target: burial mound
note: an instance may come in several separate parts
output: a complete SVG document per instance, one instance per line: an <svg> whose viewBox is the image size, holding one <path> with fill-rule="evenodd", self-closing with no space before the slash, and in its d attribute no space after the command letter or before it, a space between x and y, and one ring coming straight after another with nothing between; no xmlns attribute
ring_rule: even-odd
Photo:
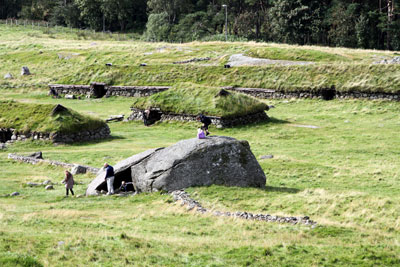
<svg viewBox="0 0 400 267"><path fill-rule="evenodd" d="M229 92L220 88L188 83L180 83L163 92L146 97L135 98L131 107L132 113L127 120L143 120L143 111L147 109L151 111L148 119L153 123L158 120L164 121L166 120L195 121L197 115L201 113L210 117L215 125L223 127L229 127L269 120L264 110L268 110L268 105L250 96L234 92Z"/></svg>
<svg viewBox="0 0 400 267"><path fill-rule="evenodd" d="M215 184L220 185L246 187L255 187L264 188L266 183L266 177L263 171L252 152L247 141L240 141L233 138L221 136L212 136L205 139L191 139L183 140L169 147L149 150L119 162L114 167L115 173L114 188L119 188L122 181L132 182L135 191L140 192L152 192L161 190L172 191L194 186L207 186ZM97 195L99 191L108 189L104 180L105 172L101 171L98 175L89 185L85 195Z"/></svg>
<svg viewBox="0 0 400 267"><path fill-rule="evenodd" d="M40 104L32 104L20 103L13 101L0 101L0 142L12 142L17 140L34 139L38 139L49 140L58 143L69 143L77 141L84 141L100 139L109 137L110 132L109 128L105 122L99 119L86 116L60 105Z"/></svg>

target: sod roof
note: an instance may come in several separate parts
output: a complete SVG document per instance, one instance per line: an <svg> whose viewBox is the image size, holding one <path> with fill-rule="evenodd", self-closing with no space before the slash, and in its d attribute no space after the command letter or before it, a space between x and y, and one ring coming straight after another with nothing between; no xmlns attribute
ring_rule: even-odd
<svg viewBox="0 0 400 267"><path fill-rule="evenodd" d="M0 101L0 128L11 128L15 129L19 132L33 132L52 133L56 132L63 133L73 133L88 130L96 129L106 125L102 120L83 115L70 109L63 109L57 112L52 112L57 105L45 104L33 104L21 103L13 101Z"/></svg>
<svg viewBox="0 0 400 267"><path fill-rule="evenodd" d="M212 87L188 83L182 83L174 86L169 90L146 97L136 98L133 101L132 107L140 109L159 108L165 113L186 114L196 115L201 113L206 115L224 117L230 117L243 116L248 114L252 114L266 110L268 108L266 104L252 97L243 94L232 92L224 96L219 95L221 89L217 87Z"/></svg>

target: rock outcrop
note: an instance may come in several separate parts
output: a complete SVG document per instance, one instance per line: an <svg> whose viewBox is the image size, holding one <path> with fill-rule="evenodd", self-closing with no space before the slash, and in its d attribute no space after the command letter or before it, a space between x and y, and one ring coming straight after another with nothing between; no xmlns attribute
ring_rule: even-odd
<svg viewBox="0 0 400 267"><path fill-rule="evenodd" d="M194 186L208 186L213 184L230 186L251 187L256 187L265 188L266 178L264 173L252 152L247 141L239 141L233 138L218 136L213 136L205 139L194 139L183 140L169 147L150 150L144 152L133 156L116 164L114 168L115 172L114 188L118 188L122 181L132 182L136 192L152 192L160 190L171 191ZM107 189L104 179L105 173L101 172L90 184L86 192L87 195L96 195L99 191Z"/></svg>

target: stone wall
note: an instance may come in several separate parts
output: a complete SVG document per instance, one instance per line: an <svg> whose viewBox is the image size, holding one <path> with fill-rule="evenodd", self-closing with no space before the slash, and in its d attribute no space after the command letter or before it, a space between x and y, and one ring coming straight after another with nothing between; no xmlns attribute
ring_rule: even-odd
<svg viewBox="0 0 400 267"><path fill-rule="evenodd" d="M397 101L400 101L400 93L387 93L365 92L340 92L333 89L323 89L315 91L292 91L294 92L278 91L269 89L249 88L227 87L223 87L224 89L246 94L255 97L265 99L280 99L297 98L320 99L330 100L334 98L347 99L371 99L369 100L377 99Z"/></svg>
<svg viewBox="0 0 400 267"><path fill-rule="evenodd" d="M105 126L94 130L88 130L76 133L71 134L51 133L53 134L47 133L36 132L24 133L20 133L14 129L1 129L1 131L10 131L11 135L9 140L1 141L9 144L18 141L23 141L28 139L35 140L43 140L47 141L49 140L55 143L69 143L83 141L88 141L102 139L110 137L110 129L106 124Z"/></svg>
<svg viewBox="0 0 400 267"><path fill-rule="evenodd" d="M150 95L164 91L169 89L171 87L163 86L109 86L105 85L104 89L106 90L105 97L114 96L137 97L151 96ZM96 97L92 88L92 86L86 85L68 85L52 84L48 86L50 89L49 94L52 95L84 95L88 97Z"/></svg>
<svg viewBox="0 0 400 267"><path fill-rule="evenodd" d="M264 111L260 112L243 116L231 118L227 118L212 116L208 116L211 120L213 125L219 128L232 127L240 125L244 125L269 120L267 115ZM162 113L160 121L181 121L185 122L192 121L196 121L197 115L183 114ZM128 117L128 121L135 120L143 120L142 110L134 108L131 108L132 112L130 116Z"/></svg>
<svg viewBox="0 0 400 267"><path fill-rule="evenodd" d="M11 153L7 155L9 159L11 159L22 162L33 164L43 163L51 165L58 166L68 169L70 169L77 165L73 164L55 161L51 160L39 159L32 157L19 155ZM86 172L90 172L96 174L98 173L100 169L98 168L94 168L89 166L79 165L80 166L86 170Z"/></svg>
<svg viewBox="0 0 400 267"><path fill-rule="evenodd" d="M299 98L324 99L329 100L334 98L349 99L353 98L370 99L378 99L400 101L400 93L386 93L364 92L341 92L337 91L333 88L322 89L315 91L283 91L258 88L244 88L227 86L229 87L221 87L224 89L246 94L255 97L265 99L276 99ZM169 89L171 87L165 86L109 86L105 85L106 97L111 96L140 97L152 95ZM90 97L92 93L91 86L87 85L61 85L55 84L53 85L49 85L50 89L50 94L54 94L54 92L59 95L86 95Z"/></svg>
<svg viewBox="0 0 400 267"><path fill-rule="evenodd" d="M109 86L107 92L106 96L115 96L136 97L140 97L149 96L153 94L161 92L169 89L170 87L147 86Z"/></svg>

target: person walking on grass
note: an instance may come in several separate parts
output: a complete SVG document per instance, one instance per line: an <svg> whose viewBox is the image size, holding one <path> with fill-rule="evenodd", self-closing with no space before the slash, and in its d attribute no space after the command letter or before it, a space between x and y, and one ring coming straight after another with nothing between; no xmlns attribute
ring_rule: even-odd
<svg viewBox="0 0 400 267"><path fill-rule="evenodd" d="M107 184L107 188L108 192L107 195L108 195L114 194L114 168L107 163L105 163L104 166L104 168L106 172L105 176L105 180Z"/></svg>
<svg viewBox="0 0 400 267"><path fill-rule="evenodd" d="M73 190L74 181L73 176L67 169L65 172L65 178L63 182L64 183L65 183L66 192L66 196L68 196L70 191L73 196L74 194Z"/></svg>
<svg viewBox="0 0 400 267"><path fill-rule="evenodd" d="M210 134L208 130L209 125L212 123L211 119L208 117L202 114L199 114L196 119L202 123L203 123L202 129L205 131L207 137Z"/></svg>

